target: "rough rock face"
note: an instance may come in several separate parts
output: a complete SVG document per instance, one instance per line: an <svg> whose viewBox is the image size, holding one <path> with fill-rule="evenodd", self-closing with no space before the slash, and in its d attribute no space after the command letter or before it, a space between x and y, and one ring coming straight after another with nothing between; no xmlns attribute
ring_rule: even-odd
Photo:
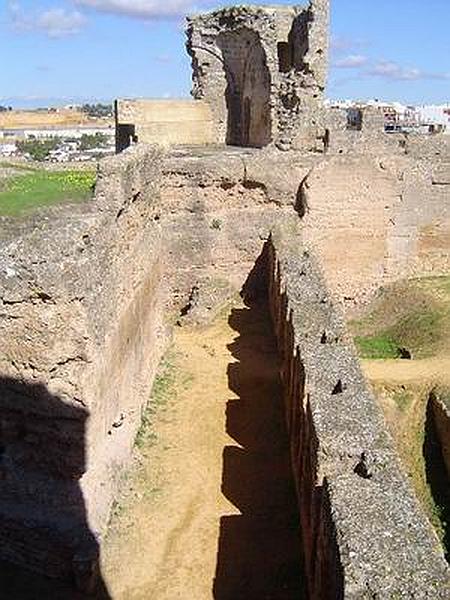
<svg viewBox="0 0 450 600"><path fill-rule="evenodd" d="M274 223L284 219L286 214L293 211L299 182L305 177L314 161L306 157L293 163L286 154L268 152L261 155L257 151L238 149L207 151L175 151L169 154L163 164L164 185L161 191L162 212L160 222L164 232L167 261L166 272L173 290L172 303L182 309L187 304L191 290L195 287L211 287L211 281L215 281L217 287L239 291ZM267 167L274 160L280 160L280 172L272 173Z"/></svg>
<svg viewBox="0 0 450 600"><path fill-rule="evenodd" d="M78 553L93 555L98 544L91 532L100 531L106 522L121 468L128 460L136 430L140 423L140 409L147 400L154 372L168 337L162 322L161 269L161 235L154 219L160 163L159 151L146 149L123 155L103 164L100 169L95 200L85 205L46 212L30 221L23 235L4 240L0 257L0 330L2 341L0 392L1 445L0 555L53 576L68 575Z"/></svg>
<svg viewBox="0 0 450 600"><path fill-rule="evenodd" d="M307 6L293 7L238 6L195 17L188 21L187 48L192 59L194 87L192 93L194 98L206 101L211 107L217 129L218 141L233 145L263 147L273 142L283 149L294 147L314 148L321 135L320 123L327 68L329 0L312 0Z"/></svg>
<svg viewBox="0 0 450 600"><path fill-rule="evenodd" d="M0 232L0 329L3 351L0 360L0 477L3 491L0 500L0 556L55 577L94 570L99 544L95 533L103 531L122 467L127 463L157 364L170 336L168 322L205 319L241 287L275 226L293 220L301 224L302 240L293 234L292 244L306 245L320 258L332 292L340 299L357 290L369 291L389 277L438 272L445 267L445 238L428 232L445 231L446 163L442 161L431 168L410 158L353 156L347 166L342 157L279 152L274 149L179 149L164 155L153 147L138 146L101 164L95 197L91 203L47 211L22 222L5 221ZM323 566L334 560L331 540L346 518L345 506L335 510L331 521L327 502L333 506L334 488L331 484L322 504L324 530L313 534L324 540ZM319 320L324 348L342 335L333 312L314 312L310 314ZM335 367L355 378L358 390L363 388L352 357L337 353ZM381 426L362 417L351 421L356 436L381 434ZM313 437L305 428L304 456L316 453L320 428ZM313 361L318 352L309 357L308 374L323 377L323 363ZM330 292L313 278L311 284L327 308ZM325 403L331 428L341 416L337 405ZM349 464L373 446L362 443L354 450L351 442ZM391 478L377 490L394 501ZM305 316L311 308L309 291L304 300L296 295ZM304 495L314 483L307 471L302 470ZM336 381L333 401L344 398ZM373 539L361 517L362 536ZM428 527L423 517L417 517L420 531ZM294 396L290 396L291 410L297 410ZM305 549L311 543L306 532ZM339 460L333 467L339 475ZM347 382L341 379L342 393Z"/></svg>
<svg viewBox="0 0 450 600"><path fill-rule="evenodd" d="M436 163L385 153L376 155L354 155L331 157L314 168L303 182L300 193L304 227L304 241L319 254L329 284L335 293L350 306L362 302L382 284L406 277L445 274L450 270L450 204L448 200L448 187L444 181L449 180L448 164L445 159Z"/></svg>

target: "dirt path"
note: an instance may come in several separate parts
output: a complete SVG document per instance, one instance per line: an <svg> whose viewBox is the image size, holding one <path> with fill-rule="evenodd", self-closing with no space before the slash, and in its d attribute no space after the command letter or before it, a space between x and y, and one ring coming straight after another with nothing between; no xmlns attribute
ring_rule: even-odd
<svg viewBox="0 0 450 600"><path fill-rule="evenodd" d="M431 383L450 383L450 357L446 356L438 356L427 359L415 360L362 360L363 369L368 379L373 382L400 383L424 382Z"/></svg>
<svg viewBox="0 0 450 600"><path fill-rule="evenodd" d="M143 450L144 457L139 478L130 483L132 499L120 511L106 545L104 556L103 575L112 598L116 600L205 600L213 598L219 600L288 599L301 597L298 538L294 494L290 481L287 444L282 413L276 351L265 309L238 306L220 317L214 324L202 330L180 329L176 332L175 345L177 381L174 386L174 396L155 423L157 443Z"/></svg>

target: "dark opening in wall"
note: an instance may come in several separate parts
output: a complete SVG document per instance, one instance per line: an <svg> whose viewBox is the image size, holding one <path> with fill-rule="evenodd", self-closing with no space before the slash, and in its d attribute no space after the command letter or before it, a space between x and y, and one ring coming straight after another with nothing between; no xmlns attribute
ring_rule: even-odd
<svg viewBox="0 0 450 600"><path fill-rule="evenodd" d="M288 42L279 42L277 45L279 71L283 73L289 72L292 67L292 55L290 45Z"/></svg>
<svg viewBox="0 0 450 600"><path fill-rule="evenodd" d="M349 108L347 111L347 130L362 131L362 111L357 108Z"/></svg>
<svg viewBox="0 0 450 600"><path fill-rule="evenodd" d="M308 66L305 62L305 57L309 50L309 25L311 17L309 10L300 14L294 21L288 37L288 42L290 51L292 67L297 71L308 71Z"/></svg>
<svg viewBox="0 0 450 600"><path fill-rule="evenodd" d="M222 52L223 64L227 85L225 93L227 109L227 130L226 141L228 145L255 147L264 147L271 142L271 128L270 93L271 79L265 52L258 34L244 27L236 31L221 34L218 39L218 44Z"/></svg>
<svg viewBox="0 0 450 600"><path fill-rule="evenodd" d="M441 523L440 530L441 538L447 561L450 562L450 482L445 464L443 452L436 425L436 419L433 408L436 392L432 391L427 405L425 427L425 432L423 446L423 455L425 460L426 478L434 501L436 518Z"/></svg>
<svg viewBox="0 0 450 600"><path fill-rule="evenodd" d="M116 124L116 153L120 153L131 145L132 143L137 142L137 139L135 131L135 126L131 124Z"/></svg>

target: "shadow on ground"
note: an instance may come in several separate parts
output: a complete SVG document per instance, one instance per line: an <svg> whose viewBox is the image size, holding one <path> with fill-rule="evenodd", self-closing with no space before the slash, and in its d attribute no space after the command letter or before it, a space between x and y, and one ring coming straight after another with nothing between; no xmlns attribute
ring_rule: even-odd
<svg viewBox="0 0 450 600"><path fill-rule="evenodd" d="M439 440L434 419L431 398L428 402L426 414L424 443L423 444L423 453L425 461L426 477L436 508L442 526L443 534L442 542L447 561L450 562L450 481L448 477L441 446Z"/></svg>
<svg viewBox="0 0 450 600"><path fill-rule="evenodd" d="M301 562L301 550L297 503L290 469L288 441L283 411L283 402L276 343L272 330L268 307L256 299L245 309L233 309L229 321L230 325L239 335L229 348L236 361L228 366L229 388L239 396L227 403L227 432L239 445L226 447L224 451L222 492L240 511L242 515L222 517L221 521L217 568L213 593L215 600L290 600L304 597Z"/></svg>

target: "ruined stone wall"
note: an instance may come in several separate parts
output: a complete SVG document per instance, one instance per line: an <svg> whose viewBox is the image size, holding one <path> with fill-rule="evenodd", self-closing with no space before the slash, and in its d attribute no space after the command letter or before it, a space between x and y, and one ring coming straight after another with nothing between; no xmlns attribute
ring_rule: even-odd
<svg viewBox="0 0 450 600"><path fill-rule="evenodd" d="M95 198L85 204L48 210L20 221L7 220L1 231L0 275L2 355L0 362L0 476L2 480L0 557L55 577L67 577L96 559L99 543L96 534L103 532L121 471L127 463L144 404L148 399L154 373L169 336L167 321L173 322L190 301L194 288L202 295L199 303L207 316L240 288L275 222L294 209L296 186L311 166L308 162L293 169L290 177L267 177L267 160L234 153L197 157L193 151L162 156L154 147L136 147L100 164Z"/></svg>
<svg viewBox="0 0 450 600"><path fill-rule="evenodd" d="M363 291L374 289L388 278L447 269L447 163L441 160L431 166L408 157L327 157L266 149L177 149L163 156L156 148L137 147L101 164L94 201L81 205L52 209L22 222L6 220L0 228L0 333L4 344L0 367L0 476L2 487L0 502L0 556L54 576L69 575L76 557L83 563L99 548L94 533L104 526L122 466L126 464L159 359L169 336L164 314L172 321L199 305L206 317L241 286L275 225L295 218L301 225L303 242L292 232L293 245L305 244L317 251L333 290L352 301ZM314 488L315 462L320 477L323 457L318 450L325 431L317 426L313 403L302 417L304 455L312 462L303 466L305 511L305 544L315 564L311 586L322 586L322 572L335 572L335 589L339 589L349 557L341 552L339 522L349 520L340 486L360 480L345 469L373 443L379 429L367 391L360 387L360 375L345 345L326 343L340 337L342 331L321 284L308 275L308 261L292 253L292 279L298 278L297 298L298 314L310 314L316 328L321 321L323 344L310 346L300 328L290 334L277 316L280 344L296 335L311 353L306 364L302 353L286 366L299 386L303 368L312 382L348 370L350 397L338 390L330 401L324 390L323 408L329 410L329 424L350 418L346 407L351 406L363 427L360 445L343 434L341 450L349 439L352 456L330 464L337 472L325 471L327 483ZM357 495L360 521L365 493L371 506L370 490L362 482ZM383 478L377 490L390 503L389 486ZM320 356L336 350L329 373ZM376 526L369 538L384 535ZM352 391L363 391L360 405ZM273 303L281 310L273 284ZM348 401L340 415L340 400ZM394 543L385 552L398 552ZM358 570L355 579L366 581Z"/></svg>
<svg viewBox="0 0 450 600"><path fill-rule="evenodd" d="M448 136L441 134L386 133L384 127L385 123L383 111L371 106L360 109L353 109L355 113L359 113L359 118L349 119L349 110L337 108L329 108L325 110L323 120L325 131L325 151L333 155L361 155L372 156L389 155L402 157L406 155L416 160L448 160L450 156L450 142Z"/></svg>
<svg viewBox="0 0 450 600"><path fill-rule="evenodd" d="M95 199L85 204L55 209L27 219L24 223L12 221L5 224L0 257L0 327L3 354L0 358L0 467L2 487L0 502L0 556L54 576L70 575L76 561L94 555L98 544L93 532L101 532L106 522L121 468L129 458L135 433L140 423L141 409L148 399L152 378L167 340L167 332L162 320L163 301L161 287L161 237L158 224L153 220L158 202L160 155L155 149L137 149L100 164Z"/></svg>
<svg viewBox="0 0 450 600"><path fill-rule="evenodd" d="M309 147L313 138L314 143L322 124L322 105L327 66L329 0L312 0L307 6L291 7L237 6L188 19L187 48L192 60L194 86L192 93L194 98L203 100L211 106L217 130L218 140L232 145L262 147L272 142L284 149Z"/></svg>
<svg viewBox="0 0 450 600"><path fill-rule="evenodd" d="M310 159L304 158L293 164L285 154L260 153L254 150L229 149L215 152L176 151L167 156L163 164L164 185L161 191L162 210L160 222L165 233L165 250L168 280L173 293L171 297L174 308L184 309L193 289L198 296L213 294L216 299L227 297L240 290L274 224L284 219L286 215L293 212L299 183L307 174L313 163ZM274 172L267 167L275 160L279 161L279 168ZM214 306L212 297L209 305Z"/></svg>
<svg viewBox="0 0 450 600"><path fill-rule="evenodd" d="M401 134L387 134L384 130L384 114L374 107L368 107L359 110L355 109L355 113L359 113L359 119L356 119L356 123L349 119L348 111L344 109L332 108L326 110L325 114L326 142L326 151L331 154L347 155L352 154L368 155L391 154L400 156L406 154L407 135Z"/></svg>
<svg viewBox="0 0 450 600"><path fill-rule="evenodd" d="M298 224L294 222L276 230L267 248L270 305L282 362L281 374L284 387L286 418L291 445L291 460L298 496L309 597L326 599L351 598L447 598L449 591L449 572L436 536L420 507L404 474L374 396L368 389L352 344L346 332L342 315L333 305L323 279L314 261L302 245Z"/></svg>
<svg viewBox="0 0 450 600"><path fill-rule="evenodd" d="M302 206L305 242L317 250L330 285L341 299L347 299L349 306L362 301L384 283L405 277L444 274L449 271L450 207L448 200L450 174L448 158L433 162L383 153L372 156L356 155L341 157L330 157L317 165L303 182L300 195Z"/></svg>
<svg viewBox="0 0 450 600"><path fill-rule="evenodd" d="M115 101L116 142L116 150L118 154L131 145L136 143L149 144L158 144L164 147L175 145L208 145L216 142L211 111L208 105L202 101L182 100L150 100L146 99L132 100L120 99Z"/></svg>

